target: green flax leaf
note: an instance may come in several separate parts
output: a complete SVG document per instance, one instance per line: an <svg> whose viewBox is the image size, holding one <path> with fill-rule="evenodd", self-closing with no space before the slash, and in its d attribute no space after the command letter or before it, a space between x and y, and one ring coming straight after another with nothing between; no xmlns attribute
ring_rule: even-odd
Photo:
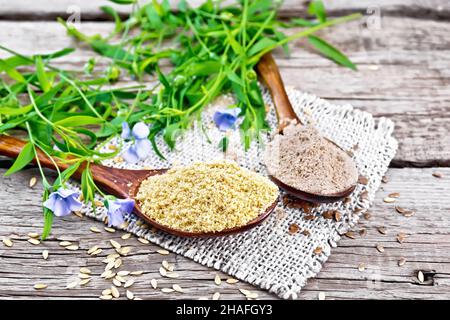
<svg viewBox="0 0 450 320"><path fill-rule="evenodd" d="M353 70L357 70L356 65L351 62L348 57L347 57L340 51L327 42L323 39L313 35L309 35L308 38L309 42L322 54L326 57L341 65L349 68Z"/></svg>
<svg viewBox="0 0 450 320"><path fill-rule="evenodd" d="M22 169L31 162L34 158L34 149L32 143L28 142L22 149L14 163L4 175L4 176L8 176Z"/></svg>

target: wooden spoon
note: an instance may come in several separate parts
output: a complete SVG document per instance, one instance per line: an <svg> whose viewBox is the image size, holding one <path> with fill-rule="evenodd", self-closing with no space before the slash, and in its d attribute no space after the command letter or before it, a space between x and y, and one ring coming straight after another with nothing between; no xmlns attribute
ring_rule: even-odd
<svg viewBox="0 0 450 320"><path fill-rule="evenodd" d="M295 123L301 125L302 123L295 112L290 102L283 83L279 70L271 53L267 53L262 57L257 65L258 72L262 80L269 90L275 107L278 121L278 131L282 134L284 128L290 124ZM315 194L296 189L284 183L276 177L269 175L270 179L282 189L294 196L303 200L315 203L326 203L339 201L351 194L355 188L357 183L357 179L347 189L331 194ZM326 139L329 141L337 148L344 151L345 155L351 160L345 151L329 139ZM283 164L287 166L290 164Z"/></svg>
<svg viewBox="0 0 450 320"><path fill-rule="evenodd" d="M104 191L119 198L128 198L135 199L139 189L140 184L149 177L166 173L169 169L137 170L120 169L94 164L89 165L94 180L99 187ZM277 201L276 201L260 215L243 226L226 229L218 232L193 233L175 229L160 224L142 213L138 201L135 201L134 212L148 224L173 235L188 237L198 237L219 236L245 231L257 225L266 219L275 208ZM19 139L10 136L0 135L0 154L12 158L16 158L19 154L26 143ZM48 168L56 171L56 169L52 161L42 152L39 149L37 152L39 161L42 167ZM86 164L82 164L78 170L72 175L76 179L80 179ZM56 162L59 169L63 170L67 169L69 165L59 161Z"/></svg>

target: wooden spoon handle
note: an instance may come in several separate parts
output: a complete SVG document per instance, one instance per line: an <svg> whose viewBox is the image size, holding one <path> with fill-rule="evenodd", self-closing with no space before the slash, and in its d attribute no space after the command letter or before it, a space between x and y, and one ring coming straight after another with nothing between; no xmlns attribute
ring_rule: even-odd
<svg viewBox="0 0 450 320"><path fill-rule="evenodd" d="M0 135L0 154L12 158L17 158L20 153L26 144L27 142L17 138L5 135ZM56 171L55 165L48 156L44 154L41 150L37 149L37 157L42 167L48 168ZM57 165L60 170L66 170L69 166L68 164L57 161L55 161ZM36 164L36 159L32 161Z"/></svg>
<svg viewBox="0 0 450 320"><path fill-rule="evenodd" d="M301 123L294 110L293 109L286 92L284 86L279 70L271 53L266 53L260 60L257 65L257 70L263 82L268 88L272 97L275 107L278 120L279 130L281 131L292 121L297 121L297 123Z"/></svg>
<svg viewBox="0 0 450 320"><path fill-rule="evenodd" d="M130 175L129 171L125 172L124 170L117 169L91 163L89 167L91 171L94 181L105 191L116 196L124 198L129 196L129 190L128 181L120 178L122 176L126 174ZM0 135L0 154L12 158L17 158L23 148L26 144L26 142L14 137L4 135ZM37 148L37 157L41 166L52 170L56 170L55 165L51 159L40 150ZM72 177L79 180L86 166L86 163L82 163ZM54 159L55 163L61 172L66 169L71 165ZM32 162L37 163L36 158Z"/></svg>

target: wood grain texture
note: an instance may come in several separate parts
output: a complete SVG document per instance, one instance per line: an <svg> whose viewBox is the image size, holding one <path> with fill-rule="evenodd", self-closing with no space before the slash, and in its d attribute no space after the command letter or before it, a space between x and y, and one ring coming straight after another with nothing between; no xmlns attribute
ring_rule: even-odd
<svg viewBox="0 0 450 320"><path fill-rule="evenodd" d="M400 167L409 165L420 166L450 166L450 138L447 133L450 129L450 37L450 23L443 21L420 20L408 18L383 17L380 28L364 26L357 22L326 31L323 35L345 51L360 69L356 72L338 66L312 52L306 43L301 40L293 43L290 57L285 57L282 52L276 51L276 58L285 84L314 94L339 104L349 103L360 109L368 111L378 117L385 116L395 121L397 126L394 134L400 142L399 150L393 162L394 166ZM56 65L64 68L81 71L86 60L96 54L84 46L77 44L67 36L63 27L54 22L24 22L0 21L0 43L26 54L51 52L69 46L75 46L79 49L74 54L55 61ZM86 22L81 24L82 30L88 34L107 34L112 27L110 22ZM99 69L105 66L106 61L100 58ZM125 76L122 80L129 83L130 79ZM0 57L4 57L5 53L1 52Z"/></svg>
<svg viewBox="0 0 450 320"><path fill-rule="evenodd" d="M65 17L69 16L75 10L80 10L83 20L104 20L109 18L99 8L104 5L108 5L114 7L121 15L125 15L131 11L130 6L117 5L105 0L36 0L32 1L20 0L12 1L4 0L0 0L0 18L5 19L17 19L38 20L53 19L58 16ZM340 15L352 12L357 12L398 16L406 16L433 19L442 19L450 17L450 4L445 0L379 0L375 1L369 0L324 0L329 15L332 16ZM285 0L280 12L281 16L289 17L296 16L305 16L306 9L308 4L308 0ZM200 0L187 0L191 5L196 6L203 1ZM175 0L169 0L175 9L179 1ZM229 0L225 0L225 4L233 3L235 1ZM139 0L139 3L144 3L146 0Z"/></svg>
<svg viewBox="0 0 450 320"><path fill-rule="evenodd" d="M356 73L336 66L314 54L303 40L293 43L290 59L279 52L275 53L285 84L310 92L339 104L349 103L378 117L384 116L396 121L395 135L401 144L392 166L450 166L450 37L450 3L446 0L326 0L326 4L331 16L355 11L366 13L362 21L328 30L323 35L345 51L360 68ZM72 216L56 220L51 239L35 247L26 241L28 232L38 232L42 229L41 190L40 183L31 190L27 186L30 178L37 175L37 170L31 169L0 180L0 239L6 235L15 243L10 249L0 242L0 298L95 299L111 283L98 277L104 268L102 257L113 251L108 241L112 238L132 248L121 269L145 271L131 288L137 297L148 299L171 299L211 297L214 292L220 291L223 299L243 298L237 288L243 288L258 292L261 298L274 299L273 295L244 283L215 285L214 277L217 272L177 255L162 256L156 253L157 246L141 244L134 237L122 241L120 232L94 234L88 230L93 224L102 229L102 224L87 218ZM354 231L366 230L366 235L355 239L343 238L315 279L311 279L300 295L300 299L317 299L318 292L325 292L328 299L450 299L450 224L449 220L450 168L429 168L425 169L403 168L388 171L389 180L378 193L369 220L362 219ZM53 51L69 46L78 46L75 54L57 61L57 66L80 71L93 52L74 43L54 21L57 16L66 16L70 4L81 8L82 30L89 34L98 33L105 34L113 27L98 7L109 2L102 0L58 0L12 1L0 0L0 44L28 54ZM186 290L185 294L174 293L166 294L151 288L150 279L160 277L158 271L163 259L173 263L180 276L177 280L162 279L159 287L169 287L176 282ZM391 204L381 201L389 192L400 192L399 205L416 210L414 217L407 218L397 213ZM93 280L86 286L69 290L64 287L75 279L81 266L88 266L93 272ZM306 1L288 1L282 11L282 16L303 16ZM80 244L80 250L73 252L58 246L58 239L67 239ZM99 257L89 257L85 251L94 244L106 249ZM48 283L48 288L40 291L33 289L33 284L38 282ZM399 231L408 235L402 245L395 240ZM425 283L419 283L416 275L420 269L425 275ZM44 247L50 251L49 260L43 260L41 254ZM401 256L408 262L402 267L396 265ZM441 171L445 176L440 179L432 176L435 171ZM386 227L386 236L377 231L378 227ZM360 263L367 264L363 272L357 271ZM382 254L375 249L380 244L386 249ZM122 15L127 13L126 7L118 7ZM104 67L105 61L100 59L99 65ZM8 164L0 159L0 167ZM124 77L123 82L130 83L130 79ZM1 176L6 169L0 169Z"/></svg>
<svg viewBox="0 0 450 320"><path fill-rule="evenodd" d="M10 298L25 299L34 297L78 299L93 299L98 297L102 290L110 286L110 282L99 277L106 265L101 262L106 255L113 252L109 239L114 239L123 245L132 247L130 254L123 259L124 266L119 270L144 270L144 275L135 278L136 282L130 289L138 297L145 299L168 298L174 299L207 297L211 298L214 292L220 292L223 299L243 299L238 287L258 292L260 297L271 299L275 296L244 283L215 285L214 280L216 271L176 255L162 256L156 253L157 246L139 243L134 236L127 240L120 239L122 232L108 233L102 230L104 224L85 217L81 219L73 215L55 221L51 239L35 247L26 241L28 232L40 232L42 225L40 194L41 188L40 183L32 189L27 188L30 177L38 175L37 170L31 169L0 180L0 237L8 236L15 244L9 248L0 243L0 298ZM445 214L450 210L450 204L447 199L450 192L450 168L406 169L391 169L388 174L389 180L378 193L368 221L362 218L355 231L366 229L366 236L354 239L344 238L339 242L339 247L332 249L332 254L317 278L311 279L300 295L300 299L317 299L318 293L324 290L328 299L407 299L411 298L432 299L450 299L450 223ZM383 203L382 198L392 192L400 192L399 205L417 211L413 217L407 218L397 213L392 204ZM66 285L76 279L80 267L87 267L93 271L92 281L86 286L73 289L65 289ZM162 279L158 271L163 259L175 264L175 269L180 275L179 279ZM159 279L160 287L169 287L173 284L178 284L187 291L183 294L177 293L165 294L150 287L151 278ZM59 240L70 240L80 245L79 251L69 251L58 245ZM87 256L86 249L98 244L105 251L97 257ZM401 231L408 235L403 244L396 242L396 236ZM424 271L426 281L419 284L416 274L419 270ZM34 290L33 285L38 282L48 284L48 289ZM89 228L94 225L103 231L99 234L90 232ZM402 268L396 265L402 256L408 261ZM43 249L49 250L49 260L44 260L41 255ZM437 169L445 176L439 179L431 175ZM382 254L376 250L376 245L383 245L386 251ZM377 227L386 227L386 235L379 234ZM360 263L367 264L364 272L357 271ZM220 273L223 280L228 277ZM1 168L0 175L6 171Z"/></svg>

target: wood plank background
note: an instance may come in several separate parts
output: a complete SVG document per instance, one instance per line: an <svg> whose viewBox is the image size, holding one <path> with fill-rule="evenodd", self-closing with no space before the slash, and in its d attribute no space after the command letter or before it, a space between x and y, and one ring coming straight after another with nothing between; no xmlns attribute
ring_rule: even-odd
<svg viewBox="0 0 450 320"><path fill-rule="evenodd" d="M446 214L450 208L450 139L448 134L450 127L450 6L448 1L391 0L368 1L335 0L326 2L331 16L349 12L362 12L366 15L361 21L325 31L322 35L347 53L359 65L357 73L341 68L313 53L303 40L293 43L290 58L277 51L276 56L286 85L310 92L339 104L349 103L378 117L387 117L396 122L395 135L401 145L388 173L389 181L378 193L369 220L362 219L356 230L366 229L367 234L363 237L342 239L317 277L309 282L300 295L300 299L315 299L321 290L331 299L450 298L450 222ZM99 296L108 283L97 276L103 271L102 259L87 256L86 249L96 244L109 249L107 241L112 237L133 247L130 255L124 259L125 269L146 271L131 289L137 296L145 299L160 298L190 298L211 297L214 292L220 291L223 298L243 298L236 288L244 288L258 292L261 298L275 298L244 283L215 285L213 279L216 272L182 257L171 255L164 257L155 253L156 246L140 244L136 239L120 240L120 233L91 234L88 227L101 224L74 216L56 220L51 240L35 247L25 241L27 232L38 232L42 226L40 188L26 189L30 177L38 175L32 168L12 177L0 179L0 237L9 236L15 244L9 249L0 244L0 297L30 298L34 297L91 299ZM66 36L64 28L54 21L56 16L67 16L67 8L73 4L81 9L81 26L83 32L107 34L113 24L97 9L107 1L58 0L12 1L0 0L0 44L25 54L44 53L70 46L77 46L76 54L57 60L58 66L81 71L84 64L93 53ZM160 283L165 287L177 283L187 290L185 294L165 294L150 288L150 278L159 278L158 270L163 258L175 263L181 278ZM87 286L70 290L64 289L68 282L76 276L80 266L88 266L96 276ZM407 218L396 213L392 205L384 204L382 198L391 192L401 192L400 205L415 209L415 216ZM287 1L281 15L304 15L305 1ZM81 249L75 252L64 250L57 244L60 237L76 241ZM50 286L42 291L33 290L32 285L37 282L44 282ZM402 245L395 240L398 231L409 235ZM40 257L43 248L50 250L50 257L47 262ZM420 269L425 275L425 283L419 283L416 275ZM402 268L396 265L401 256L408 261ZM378 243L385 247L385 253L380 253L374 248ZM357 268L360 263L366 263L366 271L360 272ZM386 235L380 234L376 229L381 226L386 227ZM434 178L432 172L443 172L443 178ZM9 162L2 160L0 167L7 167ZM120 10L124 15L127 9L121 5Z"/></svg>

